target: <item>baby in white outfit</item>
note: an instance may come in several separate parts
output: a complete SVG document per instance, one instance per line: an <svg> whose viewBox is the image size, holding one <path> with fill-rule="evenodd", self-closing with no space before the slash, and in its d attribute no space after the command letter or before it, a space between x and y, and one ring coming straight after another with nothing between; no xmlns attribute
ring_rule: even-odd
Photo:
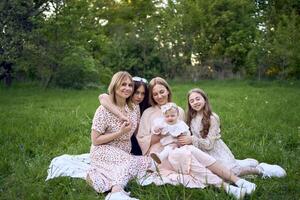
<svg viewBox="0 0 300 200"><path fill-rule="evenodd" d="M153 129L151 130L153 134L158 135L160 135L165 136L160 139L160 141L161 145L165 148L159 153L151 153L150 155L156 162L160 164L162 159L163 160L167 158L168 158L169 152L178 147L177 138L180 135L190 135L190 133L189 128L185 122L179 119L179 110L176 104L174 103L168 103L162 106L161 107L162 112L164 117L158 118L154 121Z"/></svg>

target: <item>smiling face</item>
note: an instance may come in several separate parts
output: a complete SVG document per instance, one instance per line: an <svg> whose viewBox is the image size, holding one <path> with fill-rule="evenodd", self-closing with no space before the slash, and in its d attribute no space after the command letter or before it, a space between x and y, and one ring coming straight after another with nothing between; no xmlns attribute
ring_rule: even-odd
<svg viewBox="0 0 300 200"><path fill-rule="evenodd" d="M177 123L178 115L178 111L175 109L170 109L164 113L164 118L166 123L170 125L172 125Z"/></svg>
<svg viewBox="0 0 300 200"><path fill-rule="evenodd" d="M133 95L132 99L133 103L137 105L141 103L144 99L145 95L145 89L144 85L140 85L136 90Z"/></svg>
<svg viewBox="0 0 300 200"><path fill-rule="evenodd" d="M202 110L204 107L206 102L202 95L201 94L196 92L192 92L189 96L189 100L188 98L189 104L193 110L198 111L196 112L202 111Z"/></svg>
<svg viewBox="0 0 300 200"><path fill-rule="evenodd" d="M115 91L116 97L124 99L126 99L131 96L131 95L133 91L133 84L130 78L129 77L125 77L121 82L119 86L120 87L117 87Z"/></svg>
<svg viewBox="0 0 300 200"><path fill-rule="evenodd" d="M166 87L160 84L156 84L153 88L152 93L153 100L160 106L166 104L168 101L169 96L169 92Z"/></svg>

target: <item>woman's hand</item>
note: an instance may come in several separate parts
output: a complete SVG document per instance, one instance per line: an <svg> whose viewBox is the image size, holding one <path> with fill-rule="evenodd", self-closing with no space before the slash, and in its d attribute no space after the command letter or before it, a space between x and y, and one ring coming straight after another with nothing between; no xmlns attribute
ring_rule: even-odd
<svg viewBox="0 0 300 200"><path fill-rule="evenodd" d="M119 130L120 135L122 135L129 132L131 130L132 126L132 124L130 122L126 121L124 121L121 126L120 131Z"/></svg>
<svg viewBox="0 0 300 200"><path fill-rule="evenodd" d="M192 136L183 135L179 135L177 139L178 139L178 143L182 146L184 145L188 145L192 144Z"/></svg>
<svg viewBox="0 0 300 200"><path fill-rule="evenodd" d="M123 114L120 116L120 118L122 122L126 122L129 123L130 121L128 117Z"/></svg>

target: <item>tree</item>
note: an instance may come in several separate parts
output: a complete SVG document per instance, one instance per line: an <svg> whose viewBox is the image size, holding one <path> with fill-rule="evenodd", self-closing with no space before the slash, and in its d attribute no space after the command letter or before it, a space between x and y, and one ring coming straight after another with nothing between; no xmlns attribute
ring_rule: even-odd
<svg viewBox="0 0 300 200"><path fill-rule="evenodd" d="M4 0L0 2L0 56L0 62L12 63L12 68L15 68L16 63L16 59L19 57L23 50L24 44L28 38L29 35L35 26L32 20L35 17L39 17L46 8L42 6L48 1L44 0L31 0L27 1L15 0Z"/></svg>
<svg viewBox="0 0 300 200"><path fill-rule="evenodd" d="M300 26L299 22L300 18L300 2L295 0L273 1L266 1L262 0L257 2L258 12L261 14L257 17L260 21L261 34L263 42L261 48L263 48L265 52L263 59L263 63L265 63L265 75L277 78L285 79L294 77L295 78L300 78L299 71L300 62L299 57L299 43L300 33L299 35Z"/></svg>

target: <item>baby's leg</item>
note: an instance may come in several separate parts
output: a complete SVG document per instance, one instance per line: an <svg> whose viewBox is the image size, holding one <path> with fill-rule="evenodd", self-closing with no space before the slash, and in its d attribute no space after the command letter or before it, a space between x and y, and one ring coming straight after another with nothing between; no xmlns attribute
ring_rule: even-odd
<svg viewBox="0 0 300 200"><path fill-rule="evenodd" d="M170 146L165 146L163 150L159 153L152 153L150 154L151 158L157 163L160 164L162 160L164 160L168 158L169 154L169 153L173 148L173 147L169 145Z"/></svg>
<svg viewBox="0 0 300 200"><path fill-rule="evenodd" d="M161 151L158 155L161 160L167 159L169 155L169 152L173 149L172 146L165 146L163 151Z"/></svg>

